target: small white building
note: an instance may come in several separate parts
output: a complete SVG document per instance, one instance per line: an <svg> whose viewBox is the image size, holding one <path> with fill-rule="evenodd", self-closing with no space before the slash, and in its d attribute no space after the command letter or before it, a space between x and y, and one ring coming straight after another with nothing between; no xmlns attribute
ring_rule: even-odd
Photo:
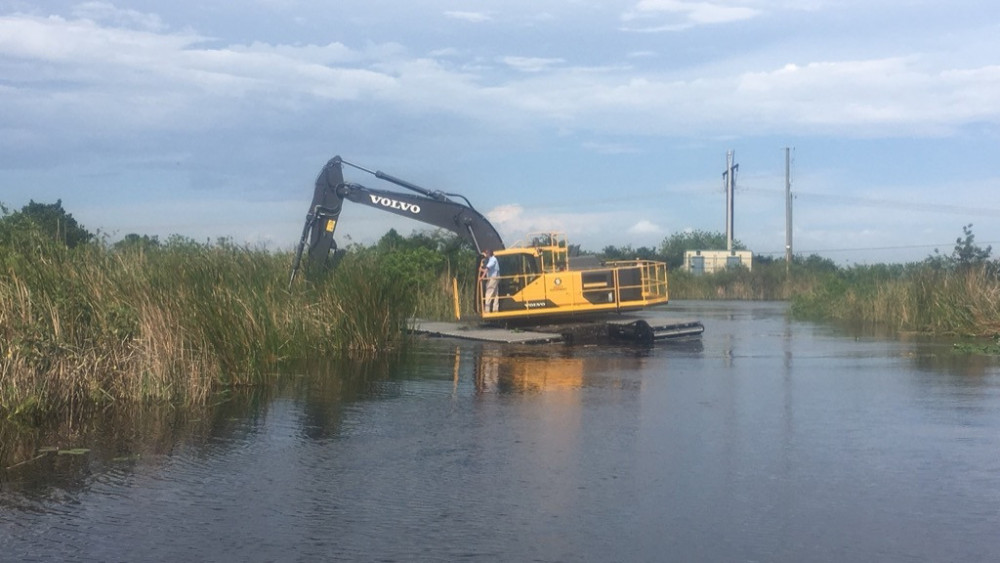
<svg viewBox="0 0 1000 563"><path fill-rule="evenodd" d="M752 270L752 252L748 250L693 250L684 252L684 269L696 275L709 274L729 268L742 267Z"/></svg>

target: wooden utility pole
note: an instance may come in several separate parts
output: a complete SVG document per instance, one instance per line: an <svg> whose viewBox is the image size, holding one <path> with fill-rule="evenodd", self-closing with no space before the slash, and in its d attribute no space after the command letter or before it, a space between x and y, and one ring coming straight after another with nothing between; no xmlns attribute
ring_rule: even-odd
<svg viewBox="0 0 1000 563"><path fill-rule="evenodd" d="M723 175L724 182L727 200L726 205L726 227L727 251L733 251L734 227L734 194L738 165L734 164L734 151L727 151L727 157L726 170Z"/></svg>
<svg viewBox="0 0 1000 563"><path fill-rule="evenodd" d="M785 248L786 272L786 278L790 272L790 267L793 257L792 226L792 199L791 188L790 165L790 147L785 147L785 176L786 198L786 244Z"/></svg>

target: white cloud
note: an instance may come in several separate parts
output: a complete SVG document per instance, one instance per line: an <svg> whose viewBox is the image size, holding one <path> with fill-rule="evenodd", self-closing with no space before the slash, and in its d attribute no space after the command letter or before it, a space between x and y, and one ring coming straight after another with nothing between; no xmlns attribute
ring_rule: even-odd
<svg viewBox="0 0 1000 563"><path fill-rule="evenodd" d="M551 69L553 67L565 63L565 59L556 58L522 57L514 56L501 57L501 61L506 65L519 71L531 73L536 73Z"/></svg>
<svg viewBox="0 0 1000 563"><path fill-rule="evenodd" d="M640 246L658 244L664 235L664 231L657 225L647 220L636 220L633 211L550 212L543 208L527 210L521 204L507 204L496 207L484 214L503 236L509 246L524 241L533 233L556 232L564 234L572 244L578 244L588 250L598 250L607 244Z"/></svg>
<svg viewBox="0 0 1000 563"><path fill-rule="evenodd" d="M654 234L663 234L664 232L660 226L644 218L628 228L628 233L633 234L645 235Z"/></svg>
<svg viewBox="0 0 1000 563"><path fill-rule="evenodd" d="M665 31L678 31L701 25L723 24L750 19L758 16L761 12L740 2L736 3L716 1L715 2L678 0L641 0L621 17L628 24L643 24L642 27L632 27L631 30L648 32Z"/></svg>
<svg viewBox="0 0 1000 563"><path fill-rule="evenodd" d="M57 120L61 115L75 122L98 121L102 130L141 127L211 126L211 117L229 113L228 101L255 94L270 103L283 104L295 93L318 99L348 100L390 92L398 86L394 78L378 71L349 66L372 55L351 50L336 42L323 46L272 46L261 43L223 48L203 47L204 38L191 33L159 33L115 27L103 27L90 20L9 16L0 18L0 61L25 61L28 65L6 65L10 70L5 77L10 88L3 93L7 105L18 105L34 116L48 115ZM108 115L119 114L128 107L127 119L109 119ZM44 83L49 80L60 82L59 89L48 89ZM374 56L386 56L394 50L384 48Z"/></svg>
<svg viewBox="0 0 1000 563"><path fill-rule="evenodd" d="M81 3L73 8L72 13L79 18L97 22L101 22L124 27L132 27L149 31L165 31L168 27L163 23L159 15L152 13L145 13L129 9L121 9L109 2L91 1Z"/></svg>
<svg viewBox="0 0 1000 563"><path fill-rule="evenodd" d="M447 11L443 13L447 18L460 20L473 23L480 23L490 21L493 17L488 13L482 12L460 11Z"/></svg>
<svg viewBox="0 0 1000 563"><path fill-rule="evenodd" d="M351 49L339 42L333 42L322 45L276 45L257 41L247 45L234 45L228 48L232 51L250 56L255 55L273 57L279 57L287 61L296 61L326 65L335 65L356 64L370 57L368 53Z"/></svg>
<svg viewBox="0 0 1000 563"><path fill-rule="evenodd" d="M1000 89L1000 65L970 69L938 70L924 68L917 57L850 61L813 62L802 66L791 64L772 71L744 73L739 79L735 93L771 120L781 119L782 114L798 123L836 129L880 129L884 132L905 130L919 134L939 134L966 123L1000 120L1000 99L995 95Z"/></svg>
<svg viewBox="0 0 1000 563"><path fill-rule="evenodd" d="M120 62L151 62L149 55L176 52L204 39L194 34L160 34L147 30L132 30L121 27L107 27L86 19L69 20L56 16L45 18L15 15L0 17L0 56L47 62L61 62L77 64L91 64L106 61L113 63Z"/></svg>
<svg viewBox="0 0 1000 563"><path fill-rule="evenodd" d="M784 64L734 73L697 69L687 76L655 70L638 72L627 67L580 67L560 57L506 56L499 61L522 74L506 78L487 66L445 66L432 59L414 58L398 43L372 44L359 49L340 43L294 45L259 42L211 48L203 37L193 32L174 33L103 26L90 20L67 20L58 17L0 16L0 63L5 60L5 105L36 108L33 114L70 115L76 122L86 122L88 115L101 122L122 107L137 107L138 125L174 128L179 121L207 124L205 108L211 107L223 115L231 109L231 101L253 97L255 103L285 108L294 103L304 111L312 105L354 100L409 112L443 113L507 127L551 127L574 121L576 128L621 134L691 134L844 133L859 135L938 135L970 123L1000 123L1000 66L937 68L920 56ZM676 10L692 8L687 3L641 3L645 10ZM65 81L57 91L44 87L43 80ZM90 10L111 10L108 4L93 4ZM182 113L186 111L200 114L195 121Z"/></svg>

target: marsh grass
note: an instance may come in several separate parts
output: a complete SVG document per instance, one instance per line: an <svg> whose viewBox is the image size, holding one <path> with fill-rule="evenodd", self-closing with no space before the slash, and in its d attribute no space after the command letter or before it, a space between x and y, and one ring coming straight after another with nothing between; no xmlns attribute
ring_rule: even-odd
<svg viewBox="0 0 1000 563"><path fill-rule="evenodd" d="M400 280L379 274L377 256L359 255L342 261L335 276L321 276L317 281L300 281L289 291L286 285L291 255L241 247L225 241L205 245L177 238L164 245L114 248L93 244L70 249L38 236L6 248L0 266L0 414L24 416L84 408L95 403L179 401L199 404L219 389L261 384L288 359L371 353L401 347L405 342L405 322L413 314L415 297Z"/></svg>
<svg viewBox="0 0 1000 563"><path fill-rule="evenodd" d="M793 267L788 276L782 263L755 265L753 271L739 269L696 277L684 271L671 271L670 276L670 295L672 300L690 299L791 300L793 314L801 318L837 321L895 331L989 337L1000 333L1000 281L995 264L987 262L979 265L949 266L932 261L909 264L861 266L839 268Z"/></svg>
<svg viewBox="0 0 1000 563"><path fill-rule="evenodd" d="M680 270L671 271L669 279L670 299L703 300L729 299L750 300L762 300L781 299L781 284L774 286L765 284L759 272L751 272L744 269L733 270L707 275L694 275L688 272Z"/></svg>
<svg viewBox="0 0 1000 563"><path fill-rule="evenodd" d="M762 301L787 300L800 293L808 290L818 283L819 277L816 273L805 269L797 268L790 277L781 264L756 264L753 270L738 268L707 275L697 275L681 270L673 270L669 272L670 299L699 300L753 300Z"/></svg>
<svg viewBox="0 0 1000 563"><path fill-rule="evenodd" d="M450 273L446 272L441 274L437 280L421 288L417 293L416 316L423 319L446 321L455 320L455 298L452 278ZM459 314L465 319L478 318L475 309L475 281L468 279L457 280Z"/></svg>
<svg viewBox="0 0 1000 563"><path fill-rule="evenodd" d="M892 330L975 336L991 336L1000 332L1000 280L990 265L950 269L936 268L925 263L898 267L854 267L830 276L793 299L793 312L801 317L830 319L887 328Z"/></svg>

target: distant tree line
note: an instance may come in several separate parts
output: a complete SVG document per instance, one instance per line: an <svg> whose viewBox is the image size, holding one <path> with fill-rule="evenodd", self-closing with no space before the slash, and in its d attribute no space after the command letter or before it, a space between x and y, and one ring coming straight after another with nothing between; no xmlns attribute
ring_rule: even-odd
<svg viewBox="0 0 1000 563"><path fill-rule="evenodd" d="M13 243L17 236L32 232L42 234L62 243L71 248L90 242L95 239L94 235L81 226L72 216L63 209L61 199L53 204L42 204L31 200L27 205L23 206L21 210L10 213L7 208L0 205L3 216L0 220L0 240L8 244Z"/></svg>
<svg viewBox="0 0 1000 563"><path fill-rule="evenodd" d="M394 275L425 277L432 271L436 273L443 271L460 272L465 263L475 259L475 251L471 244L457 236L444 231L415 231L406 238L391 228L372 248L382 254L396 253L400 256L391 264ZM39 203L32 200L18 211L12 212L0 203L0 243L12 244L17 238L29 233L45 236L72 248L99 240L98 236L89 231L64 209L61 199L51 204ZM570 255L591 254L606 260L656 260L665 262L670 270L683 269L685 252L696 250L727 250L727 240L723 233L699 230L675 233L663 239L658 246L606 246L599 252L582 249L579 245L570 245ZM957 238L951 254L943 254L938 249L919 264L944 271L984 266L993 274L1000 273L1000 263L991 259L992 246L978 246L970 223L962 227L963 235ZM114 249L140 248L151 249L164 245L156 235L130 233L111 245ZM832 260L814 255L793 257L793 264L812 272L833 272L839 269ZM765 255L754 255L754 263L764 266L776 262L784 262ZM171 246L197 243L180 235L173 235L168 242ZM746 250L747 246L738 240L733 240L733 250ZM350 250L357 251L363 250L363 245L354 245ZM226 238L219 243L233 244Z"/></svg>

